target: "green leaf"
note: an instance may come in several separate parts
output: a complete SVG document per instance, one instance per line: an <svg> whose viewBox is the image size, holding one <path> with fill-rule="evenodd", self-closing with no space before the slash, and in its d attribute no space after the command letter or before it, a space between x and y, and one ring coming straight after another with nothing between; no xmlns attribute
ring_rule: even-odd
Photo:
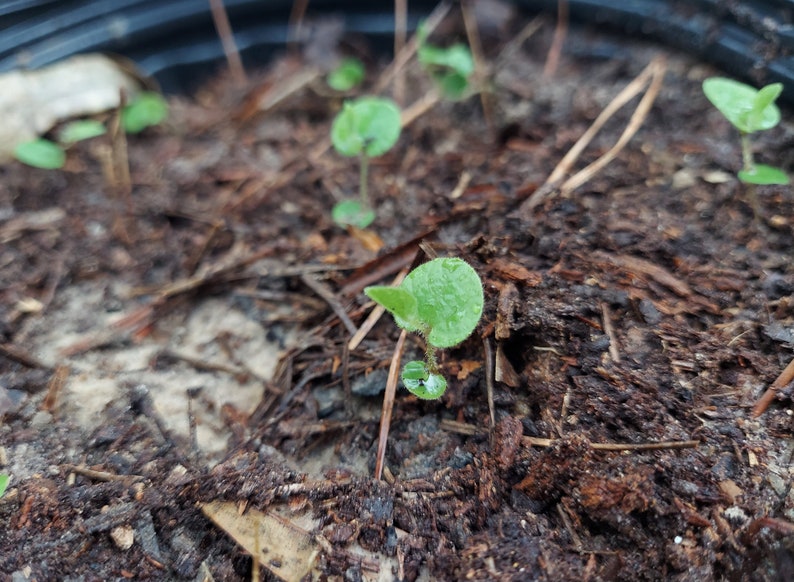
<svg viewBox="0 0 794 582"><path fill-rule="evenodd" d="M470 50L466 45L460 44L456 44L446 48L443 48L431 45L421 45L417 51L417 56L421 65L426 68L433 67L444 67L467 79L474 72L474 61Z"/></svg>
<svg viewBox="0 0 794 582"><path fill-rule="evenodd" d="M746 184L765 185L786 185L790 183L789 178L785 172L778 168L757 163L751 171L742 170L738 174L739 180Z"/></svg>
<svg viewBox="0 0 794 582"><path fill-rule="evenodd" d="M447 387L447 383L445 378L439 374L430 373L425 379L418 379L406 378L405 370L402 377L403 384L409 392L421 399L428 400L438 399L443 395Z"/></svg>
<svg viewBox="0 0 794 582"><path fill-rule="evenodd" d="M106 129L103 123L97 120L91 119L73 121L65 125L59 133L59 140L63 143L73 143L106 134Z"/></svg>
<svg viewBox="0 0 794 582"><path fill-rule="evenodd" d="M348 91L359 85L364 80L365 74L365 69L364 65L359 59L353 58L346 58L328 75L327 80L328 85L333 89L337 91Z"/></svg>
<svg viewBox="0 0 794 582"><path fill-rule="evenodd" d="M408 291L400 287L376 286L371 286L364 289L364 293L372 300L381 305L393 315L398 326L409 331L420 331L423 327L422 322L419 318L416 298Z"/></svg>
<svg viewBox="0 0 794 582"><path fill-rule="evenodd" d="M458 43L446 48L439 47L426 43L426 32L422 31L419 37L419 47L417 51L418 60L422 66L439 86L443 94L449 99L459 99L464 96L469 86L469 79L474 70L474 61L470 49L466 45Z"/></svg>
<svg viewBox="0 0 794 582"><path fill-rule="evenodd" d="M379 156L387 152L398 140L401 130L401 122L400 111L396 104L389 99L374 97L362 97L355 100L345 102L343 108L336 117L332 125L331 134L332 143L337 151L343 156L356 156L363 153L371 157Z"/></svg>
<svg viewBox="0 0 794 582"><path fill-rule="evenodd" d="M402 375L403 381L408 380L421 380L423 381L427 379L429 375L425 361L414 360L406 363L403 368Z"/></svg>
<svg viewBox="0 0 794 582"><path fill-rule="evenodd" d="M760 91L750 86L731 79L719 77L712 77L704 81L702 86L704 94L715 107L741 132L748 133L769 129L776 126L780 120L780 111L773 102L779 94L775 84L766 87Z"/></svg>
<svg viewBox="0 0 794 582"><path fill-rule="evenodd" d="M62 148L50 140L40 138L31 141L18 144L14 150L14 156L20 161L31 166L44 169L60 169L65 163L65 154Z"/></svg>
<svg viewBox="0 0 794 582"><path fill-rule="evenodd" d="M371 209L364 207L359 200L345 200L336 204L332 211L332 218L336 224L342 227L353 226L363 229L370 225L376 218L375 212Z"/></svg>
<svg viewBox="0 0 794 582"><path fill-rule="evenodd" d="M483 310L484 298L481 280L474 269L463 260L456 258L437 258L414 269L404 280L401 287L415 298L417 303L418 320L427 328L426 339L430 345L440 348L450 347L460 343L470 335L479 322Z"/></svg>
<svg viewBox="0 0 794 582"><path fill-rule="evenodd" d="M166 119L168 112L168 105L165 99L161 95L151 92L144 92L137 96L135 100L126 106L122 111L122 124L126 132L134 134L138 133L149 127L157 125Z"/></svg>
<svg viewBox="0 0 794 582"><path fill-rule="evenodd" d="M773 104L782 92L784 86L780 83L775 83L766 86L759 90L756 95L753 104L752 110L748 117L748 125L752 127L760 127L763 123L764 113L768 108L773 107ZM779 121L779 109L778 111L778 123Z"/></svg>
<svg viewBox="0 0 794 582"><path fill-rule="evenodd" d="M440 88L442 93L447 99L454 100L462 99L466 95L469 85L468 79L456 73L447 73L435 77L435 79Z"/></svg>
<svg viewBox="0 0 794 582"><path fill-rule="evenodd" d="M7 488L10 478L8 474L0 474L0 498L2 498Z"/></svg>

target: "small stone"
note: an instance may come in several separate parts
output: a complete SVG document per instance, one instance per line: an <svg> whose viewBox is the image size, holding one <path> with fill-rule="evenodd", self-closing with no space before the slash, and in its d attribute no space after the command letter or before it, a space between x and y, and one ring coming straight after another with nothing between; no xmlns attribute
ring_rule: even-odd
<svg viewBox="0 0 794 582"><path fill-rule="evenodd" d="M127 550L131 548L133 544L135 536L133 528L127 525L122 525L111 530L110 535L116 546L122 550Z"/></svg>
<svg viewBox="0 0 794 582"><path fill-rule="evenodd" d="M43 411L37 411L33 416L30 421L29 426L37 429L42 428L52 423L53 417L49 412Z"/></svg>
<svg viewBox="0 0 794 582"><path fill-rule="evenodd" d="M723 516L735 527L740 527L745 525L749 518L742 508L738 506L731 506L726 508L723 512Z"/></svg>
<svg viewBox="0 0 794 582"><path fill-rule="evenodd" d="M387 370L383 369L378 369L364 376L360 376L353 381L351 385L351 392L358 396L376 396L385 390L386 381L388 376Z"/></svg>

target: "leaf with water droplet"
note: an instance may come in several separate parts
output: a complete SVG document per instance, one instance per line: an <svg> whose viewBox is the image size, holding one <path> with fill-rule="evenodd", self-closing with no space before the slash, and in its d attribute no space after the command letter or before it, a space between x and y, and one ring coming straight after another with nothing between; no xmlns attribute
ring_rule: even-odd
<svg viewBox="0 0 794 582"><path fill-rule="evenodd" d="M420 380L425 381L429 376L425 362L417 360L408 362L404 365L402 373L403 381L408 380Z"/></svg>
<svg viewBox="0 0 794 582"><path fill-rule="evenodd" d="M413 394L419 398L428 400L437 399L443 395L447 387L447 383L444 377L436 373L428 373L425 362L419 361L411 361L406 364L403 369L402 376L403 385Z"/></svg>
<svg viewBox="0 0 794 582"><path fill-rule="evenodd" d="M484 303L482 283L475 270L463 260L456 258L438 258L419 266L407 276L399 288L377 286L367 287L364 291L369 297L382 305L393 315L398 326L409 331L418 331L424 334L429 344L435 347L444 348L459 344L470 335L480 320ZM400 289L400 294L388 290Z"/></svg>
<svg viewBox="0 0 794 582"><path fill-rule="evenodd" d="M416 297L418 317L427 327L427 340L431 345L441 348L449 347L459 344L471 334L480 320L484 303L482 283L475 270L463 260L456 258L438 258L419 266L406 277L401 287Z"/></svg>

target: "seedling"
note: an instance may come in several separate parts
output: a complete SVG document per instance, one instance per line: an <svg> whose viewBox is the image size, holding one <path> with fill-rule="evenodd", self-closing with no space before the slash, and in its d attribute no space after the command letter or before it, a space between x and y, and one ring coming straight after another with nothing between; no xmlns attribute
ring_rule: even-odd
<svg viewBox="0 0 794 582"><path fill-rule="evenodd" d="M70 122L64 126L58 135L59 141L65 144L69 144L104 135L107 131L103 123L97 120L91 119L84 119Z"/></svg>
<svg viewBox="0 0 794 582"><path fill-rule="evenodd" d="M779 83L770 84L758 90L748 85L727 78L713 77L703 81L703 92L708 99L740 133L743 162L742 170L736 174L741 182L752 185L789 184L789 179L785 172L778 168L762 164L756 164L753 157L750 134L773 128L780 122L781 116L779 108L774 103L783 90L783 85Z"/></svg>
<svg viewBox="0 0 794 582"><path fill-rule="evenodd" d="M64 150L57 144L47 139L39 138L31 141L18 144L14 150L14 157L26 164L37 168L46 169L60 169L65 163L65 155Z"/></svg>
<svg viewBox="0 0 794 582"><path fill-rule="evenodd" d="M2 498L5 493L6 490L9 482L10 476L7 474L0 474L0 498Z"/></svg>
<svg viewBox="0 0 794 582"><path fill-rule="evenodd" d="M474 269L463 260L456 258L438 258L419 266L407 276L399 287L373 286L364 289L364 293L391 313L397 325L405 330L421 334L426 340L426 352L424 361L410 361L403 367L402 380L405 387L420 399L436 399L442 396L447 386L447 382L439 370L436 357L437 349L455 346L465 340L473 331L481 318L484 301L482 282Z"/></svg>
<svg viewBox="0 0 794 582"><path fill-rule="evenodd" d="M139 133L149 127L157 125L163 122L166 118L168 114L168 105L166 101L160 94L151 92L145 92L140 94L122 110L122 124L126 132L132 134Z"/></svg>
<svg viewBox="0 0 794 582"><path fill-rule="evenodd" d="M350 57L342 60L338 67L333 70L327 77L328 86L337 91L344 92L349 91L363 82L365 75L365 69L364 65L359 59Z"/></svg>
<svg viewBox="0 0 794 582"><path fill-rule="evenodd" d="M417 56L420 64L440 88L443 95L449 99L458 100L466 96L470 86L470 78L474 71L474 61L469 47L461 43L457 43L445 48L439 47L428 43L426 27L423 23L419 28L417 34L418 43Z"/></svg>
<svg viewBox="0 0 794 582"><path fill-rule="evenodd" d="M341 226L351 225L360 228L365 228L375 220L375 214L370 205L368 193L368 167L370 158L382 155L392 148L397 141L401 131L401 121L400 110L394 102L388 99L376 97L362 97L355 100L346 102L334 121L331 130L331 140L337 152L344 156L358 156L360 161L359 201L349 200L338 203L335 207L332 214L334 221Z"/></svg>
<svg viewBox="0 0 794 582"><path fill-rule="evenodd" d="M161 123L167 115L168 110L167 103L163 97L155 93L142 93L131 103L122 110L122 124L127 133L138 133L148 127ZM14 157L25 164L42 169L59 169L64 166L66 158L64 147L52 141L42 138L38 138L17 145L14 151ZM65 125L59 133L58 138L60 143L68 146L76 142L103 135L107 132L105 126L98 120L85 119L73 121Z"/></svg>

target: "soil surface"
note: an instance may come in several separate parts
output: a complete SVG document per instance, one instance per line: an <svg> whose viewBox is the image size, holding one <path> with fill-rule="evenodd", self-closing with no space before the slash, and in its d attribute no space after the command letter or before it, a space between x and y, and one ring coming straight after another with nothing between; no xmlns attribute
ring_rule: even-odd
<svg viewBox="0 0 794 582"><path fill-rule="evenodd" d="M103 171L103 139L72 147L64 171L37 170L14 163L0 168L0 471L12 477L1 503L0 570L7 580L244 580L273 577L360 580L794 580L794 494L792 490L792 385L781 385L767 411L755 418L752 406L791 361L794 341L794 197L789 187L762 187L754 197L733 177L741 163L738 136L702 96L700 82L715 71L658 47L572 30L557 71L545 79L542 70L553 32L548 24L502 62L496 59L504 44L485 34L485 58L496 66L483 107L480 98L438 103L406 126L395 150L372 162L370 184L378 218L367 231L344 231L329 219L334 202L357 192L358 163L327 148L330 123L342 102L317 80L296 89L294 80L309 69L299 57L283 57L241 91L223 77L191 98L173 99L168 124L128 139L131 197ZM351 350L349 341L373 309L361 291L367 284L388 284L401 271L433 255L462 257L482 275L486 300L484 316L472 338L439 356L450 387L439 401L420 401L399 387L393 410L382 481L373 480L383 391L399 331L387 315ZM553 192L529 209L541 183L614 97L659 55L668 57L665 81L639 132L607 167L567 196ZM794 116L785 110L783 124L756 140L759 160L794 168ZM608 121L574 166L581 169L615 145L639 99L635 99ZM433 88L413 63L407 69L405 104L423 99ZM402 361L422 356L421 338L409 337ZM370 55L370 89L383 67ZM526 23L515 21L498 36L509 39ZM279 91L289 97L270 107Z"/></svg>

